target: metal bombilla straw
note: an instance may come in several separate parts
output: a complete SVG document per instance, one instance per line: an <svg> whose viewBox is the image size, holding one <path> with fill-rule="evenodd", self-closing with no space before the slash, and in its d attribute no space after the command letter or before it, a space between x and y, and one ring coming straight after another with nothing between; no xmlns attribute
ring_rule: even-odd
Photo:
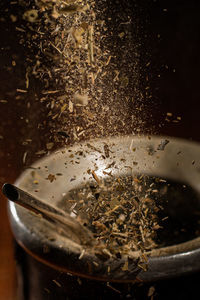
<svg viewBox="0 0 200 300"><path fill-rule="evenodd" d="M90 231L80 224L76 219L72 218L69 214L62 211L38 199L30 194L26 192L14 185L7 183L5 183L2 188L3 194L11 201L41 216L50 222L55 224L60 233L72 239L76 242L82 245L92 245L93 241L93 237Z"/></svg>

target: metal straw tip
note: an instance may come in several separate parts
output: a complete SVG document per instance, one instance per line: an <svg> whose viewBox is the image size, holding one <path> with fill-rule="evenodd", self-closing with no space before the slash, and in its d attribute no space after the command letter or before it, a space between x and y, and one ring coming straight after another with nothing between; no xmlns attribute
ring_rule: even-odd
<svg viewBox="0 0 200 300"><path fill-rule="evenodd" d="M17 201L19 197L19 194L17 190L12 184L6 183L5 183L2 188L2 191L5 196L9 199L13 201Z"/></svg>

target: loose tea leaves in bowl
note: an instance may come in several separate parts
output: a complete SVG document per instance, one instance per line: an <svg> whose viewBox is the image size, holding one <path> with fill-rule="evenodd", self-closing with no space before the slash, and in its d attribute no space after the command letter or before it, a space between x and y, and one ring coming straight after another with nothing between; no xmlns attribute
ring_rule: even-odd
<svg viewBox="0 0 200 300"><path fill-rule="evenodd" d="M104 247L105 254L118 258L131 252L141 252L140 263L147 261L146 255L153 249L159 248L181 243L197 237L200 231L200 223L198 220L200 209L199 196L190 187L183 184L157 177L153 177L145 175L121 177L108 176L105 180L101 181L93 171L94 183L91 182L80 188L70 190L60 203L60 206L69 212L71 216L76 218L91 231L98 242L96 246L98 248ZM140 265L144 268L144 264Z"/></svg>

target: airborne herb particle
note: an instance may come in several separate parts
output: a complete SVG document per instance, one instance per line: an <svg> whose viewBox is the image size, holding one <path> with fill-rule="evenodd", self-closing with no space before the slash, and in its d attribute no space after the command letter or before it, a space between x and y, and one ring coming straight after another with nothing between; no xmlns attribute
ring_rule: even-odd
<svg viewBox="0 0 200 300"><path fill-rule="evenodd" d="M51 182L52 183L55 179L56 181L56 176L52 174L49 174L47 178L45 178Z"/></svg>
<svg viewBox="0 0 200 300"><path fill-rule="evenodd" d="M159 150L163 151L168 143L169 143L169 140L162 140L159 145L158 144L157 150Z"/></svg>

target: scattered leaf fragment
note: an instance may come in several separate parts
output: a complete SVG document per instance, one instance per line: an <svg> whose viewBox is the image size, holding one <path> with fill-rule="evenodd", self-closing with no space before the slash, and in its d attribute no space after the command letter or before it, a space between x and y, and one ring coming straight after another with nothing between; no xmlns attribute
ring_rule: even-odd
<svg viewBox="0 0 200 300"><path fill-rule="evenodd" d="M128 271L129 267L128 262L128 260L126 260L122 268L122 271Z"/></svg>
<svg viewBox="0 0 200 300"><path fill-rule="evenodd" d="M56 176L52 174L49 174L47 178L45 178L51 182L52 183L55 179L56 181Z"/></svg>
<svg viewBox="0 0 200 300"><path fill-rule="evenodd" d="M88 103L88 96L86 95L82 95L78 93L75 93L73 99L74 104L78 106L86 106Z"/></svg>
<svg viewBox="0 0 200 300"><path fill-rule="evenodd" d="M148 292L147 296L150 297L152 297L155 292L155 287L153 286L151 286L148 291Z"/></svg>
<svg viewBox="0 0 200 300"><path fill-rule="evenodd" d="M47 149L50 150L53 148L54 144L52 141L51 143L47 143L46 146Z"/></svg>
<svg viewBox="0 0 200 300"><path fill-rule="evenodd" d="M163 140L162 140L159 145L158 144L157 150L159 150L163 151L168 143L169 143L169 140L165 140L167 139Z"/></svg>
<svg viewBox="0 0 200 300"><path fill-rule="evenodd" d="M33 9L31 10L26 11L23 15L23 18L27 21L33 23L38 21L38 10Z"/></svg>

